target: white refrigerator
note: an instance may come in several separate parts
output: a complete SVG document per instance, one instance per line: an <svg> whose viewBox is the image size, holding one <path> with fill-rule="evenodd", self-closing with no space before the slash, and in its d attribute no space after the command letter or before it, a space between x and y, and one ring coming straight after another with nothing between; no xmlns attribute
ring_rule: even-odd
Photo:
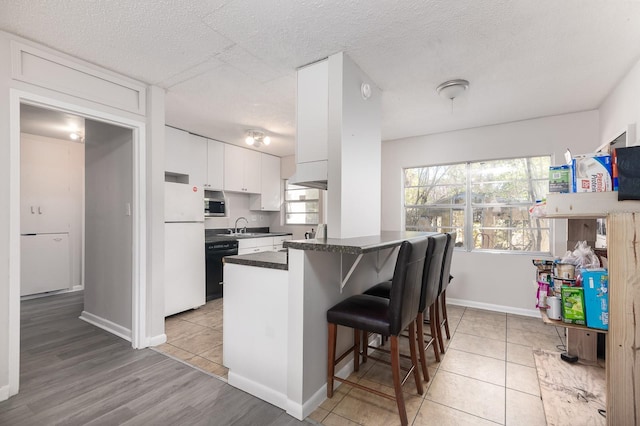
<svg viewBox="0 0 640 426"><path fill-rule="evenodd" d="M193 185L169 182L165 182L165 264L164 273L165 285L165 317L204 305L206 301L205 256L204 225L204 197L202 188Z"/></svg>

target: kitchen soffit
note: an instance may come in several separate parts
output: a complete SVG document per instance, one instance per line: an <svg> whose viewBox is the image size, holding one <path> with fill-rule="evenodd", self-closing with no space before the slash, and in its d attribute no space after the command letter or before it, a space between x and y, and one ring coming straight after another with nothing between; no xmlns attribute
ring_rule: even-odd
<svg viewBox="0 0 640 426"><path fill-rule="evenodd" d="M293 154L295 131L295 68L343 50L382 88L382 135L385 140L597 108L614 86L640 57L640 2L528 0L478 2L473 0L388 2L383 0L278 2L259 0L193 0L189 2L132 2L125 0L98 2L37 0L29 1L3 1L0 28L137 79L166 89L166 123L210 137L241 146L246 128L265 128L274 141L265 151L279 156ZM434 88L443 81L462 76L473 83L467 97L455 102L453 114L449 103L437 95Z"/></svg>

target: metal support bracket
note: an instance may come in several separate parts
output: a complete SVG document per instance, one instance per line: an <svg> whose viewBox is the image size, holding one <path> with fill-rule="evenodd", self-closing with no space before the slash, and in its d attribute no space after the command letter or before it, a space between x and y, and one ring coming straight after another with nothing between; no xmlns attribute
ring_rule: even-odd
<svg viewBox="0 0 640 426"><path fill-rule="evenodd" d="M342 294L342 290L348 281L350 277L360 262L363 256L362 252L361 254L358 254L355 260L351 266L349 270L342 280L341 284L340 291ZM340 261L341 276L342 276L344 255L341 254Z"/></svg>

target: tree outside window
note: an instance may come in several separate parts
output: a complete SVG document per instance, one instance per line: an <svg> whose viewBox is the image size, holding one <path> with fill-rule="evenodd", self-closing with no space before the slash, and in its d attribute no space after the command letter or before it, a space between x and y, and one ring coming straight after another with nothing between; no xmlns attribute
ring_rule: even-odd
<svg viewBox="0 0 640 426"><path fill-rule="evenodd" d="M550 222L546 219L529 216L529 208L537 200L544 198L548 190L548 171L550 163L550 156L543 156L409 168L404 170L405 229L418 231L457 232L456 246L475 251L483 250L516 252L521 251L546 253L550 252Z"/></svg>

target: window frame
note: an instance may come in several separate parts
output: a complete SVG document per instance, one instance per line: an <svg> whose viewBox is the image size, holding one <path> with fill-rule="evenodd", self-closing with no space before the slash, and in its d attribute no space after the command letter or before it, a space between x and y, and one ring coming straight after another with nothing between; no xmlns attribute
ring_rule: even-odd
<svg viewBox="0 0 640 426"><path fill-rule="evenodd" d="M322 211L322 193L320 189L314 188L310 188L300 187L306 189L318 191L318 198L299 200L288 200L287 195L289 185L300 186L293 184L289 184L289 179L283 179L283 213L282 224L288 226L303 226L316 225L322 221L321 215ZM303 213L292 213L295 214L316 214L318 221L314 223L289 223L286 216L289 215L287 206L291 203L294 204L306 204L310 202L317 202L318 208L317 212L305 210Z"/></svg>
<svg viewBox="0 0 640 426"><path fill-rule="evenodd" d="M547 154L515 157L445 163L417 166L408 166L402 168L403 181L402 186L402 219L403 229L407 230L407 208L448 209L452 212L463 210L464 222L462 229L465 245L464 247L456 247L456 250L479 253L488 253L536 256L550 256L553 249L554 227L553 221L545 218L540 218L548 221L546 226L532 227L528 229L541 230L548 230L548 239L549 251L513 250L489 248L476 248L474 238L474 211L487 208L501 208L518 207L529 208L534 202L515 202L477 203L473 201L474 195L471 188L477 183L472 183L472 165L487 162L531 159L548 157L550 166L554 156ZM465 194L463 203L407 205L406 194L406 171L410 169L417 169L435 167L460 166L464 164L465 180L464 188ZM528 228L508 227L496 227L496 229L506 231L511 233ZM443 227L459 231L460 227L451 224ZM528 181L543 181L546 179L529 177ZM460 186L460 184L447 183L440 186ZM482 183L499 182L505 182L494 180ZM532 223L536 218L530 216ZM486 226L481 229L488 229Z"/></svg>

